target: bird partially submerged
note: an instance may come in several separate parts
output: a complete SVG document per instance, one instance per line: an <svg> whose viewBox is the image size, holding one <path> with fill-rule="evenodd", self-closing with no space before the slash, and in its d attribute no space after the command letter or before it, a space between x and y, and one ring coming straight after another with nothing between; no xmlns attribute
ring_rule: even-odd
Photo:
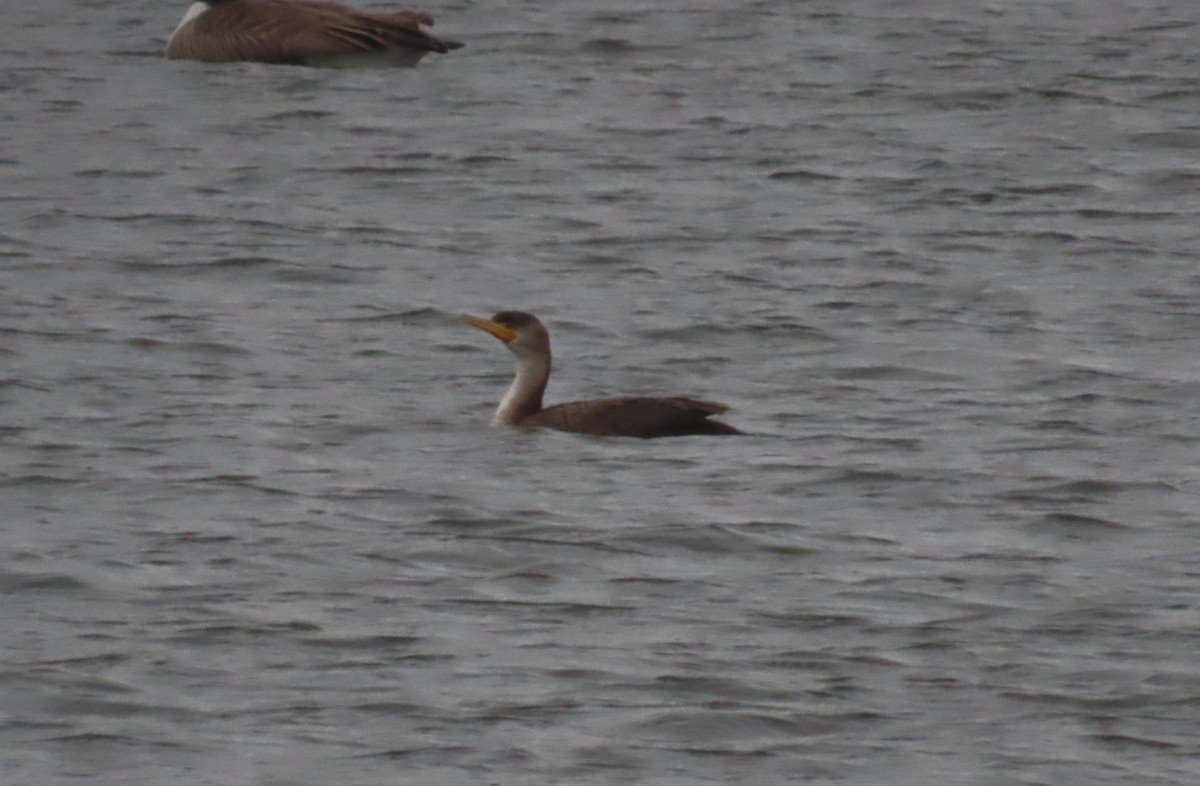
<svg viewBox="0 0 1200 786"><path fill-rule="evenodd" d="M495 412L492 424L547 428L582 434L647 438L692 435L717 435L742 434L738 429L711 418L728 410L727 405L684 397L651 397L635 396L576 401L543 408L542 403L551 368L550 341L548 331L534 314L518 311L501 311L489 320L467 315L460 317L463 322L486 331L503 342L517 358L518 366L514 381Z"/></svg>
<svg viewBox="0 0 1200 786"><path fill-rule="evenodd" d="M413 11L382 13L362 11L338 3L321 0L203 0L190 6L168 41L167 58L213 62L253 61L267 63L335 67L414 66L429 52L445 53L463 44L439 39L421 28L434 24L430 15Z"/></svg>

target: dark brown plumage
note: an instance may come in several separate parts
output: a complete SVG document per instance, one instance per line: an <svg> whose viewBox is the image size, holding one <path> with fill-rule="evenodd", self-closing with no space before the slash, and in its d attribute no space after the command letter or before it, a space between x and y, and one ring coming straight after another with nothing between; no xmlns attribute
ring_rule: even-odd
<svg viewBox="0 0 1200 786"><path fill-rule="evenodd" d="M531 313L517 311L502 311L489 320L463 315L463 321L488 332L505 343L519 361L517 375L493 417L493 424L548 428L583 434L648 438L691 435L729 435L743 433L734 427L711 418L728 410L724 404L684 397L656 397L634 396L577 401L542 408L542 399L550 375L551 359L549 335L542 323Z"/></svg>
<svg viewBox="0 0 1200 786"><path fill-rule="evenodd" d="M412 11L373 13L322 0L208 0L192 4L167 43L167 58L217 62L250 61L269 63L322 66L413 66L429 52L445 53L463 44L441 40L421 28L434 24L430 15Z"/></svg>
<svg viewBox="0 0 1200 786"><path fill-rule="evenodd" d="M644 397L629 396L577 401L551 406L521 420L519 425L542 427L583 434L627 436L646 438L693 435L741 434L738 429L710 417L728 411L729 407L723 404L684 397Z"/></svg>

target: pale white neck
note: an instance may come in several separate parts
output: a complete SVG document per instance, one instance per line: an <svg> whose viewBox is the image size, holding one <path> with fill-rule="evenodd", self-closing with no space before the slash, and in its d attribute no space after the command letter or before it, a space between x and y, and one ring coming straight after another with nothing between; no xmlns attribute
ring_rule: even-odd
<svg viewBox="0 0 1200 786"><path fill-rule="evenodd" d="M518 368L515 378L498 406L492 421L493 425L512 425L541 410L543 394L550 374L550 357L518 358Z"/></svg>

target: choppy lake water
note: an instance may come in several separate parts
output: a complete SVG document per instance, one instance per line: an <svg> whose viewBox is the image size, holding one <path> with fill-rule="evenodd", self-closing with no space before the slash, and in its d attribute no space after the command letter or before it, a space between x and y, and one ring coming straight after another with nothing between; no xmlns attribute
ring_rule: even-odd
<svg viewBox="0 0 1200 786"><path fill-rule="evenodd" d="M1200 10L1190 1L938 2L455 2L433 7L440 33L468 46L410 71L339 71L165 62L160 50L187 3L47 1L10 7L0 43L0 558L0 781L5 784L542 785L847 784L1180 784L1199 783L1200 265ZM513 367L501 345L454 318L506 308L533 310L549 324L558 357L551 401L616 393L691 394L727 402L750 438L635 441L492 430L487 423Z"/></svg>

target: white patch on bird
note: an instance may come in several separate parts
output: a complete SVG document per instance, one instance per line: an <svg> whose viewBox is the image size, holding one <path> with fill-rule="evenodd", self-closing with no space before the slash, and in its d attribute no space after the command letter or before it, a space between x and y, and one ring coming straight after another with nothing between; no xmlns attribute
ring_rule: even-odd
<svg viewBox="0 0 1200 786"><path fill-rule="evenodd" d="M210 10L210 5L205 2L194 2L188 9L172 34L173 35L190 22L206 11Z"/></svg>

